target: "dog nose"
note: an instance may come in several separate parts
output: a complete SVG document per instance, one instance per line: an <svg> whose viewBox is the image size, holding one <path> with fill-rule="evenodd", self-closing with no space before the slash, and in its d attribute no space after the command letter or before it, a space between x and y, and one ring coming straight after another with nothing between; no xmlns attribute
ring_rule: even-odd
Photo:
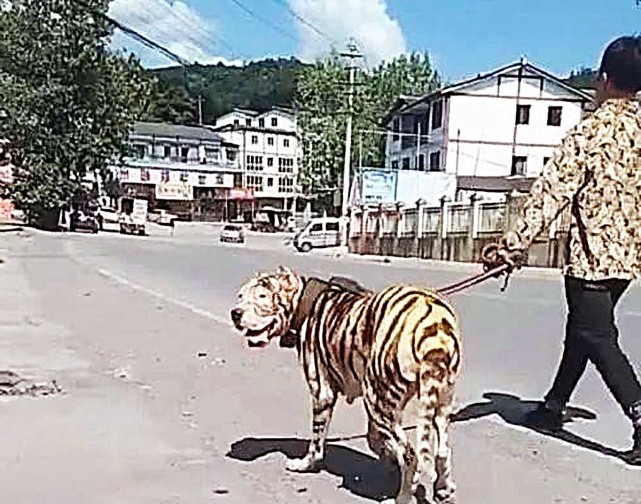
<svg viewBox="0 0 641 504"><path fill-rule="evenodd" d="M242 316L242 312L243 313L241 309L236 308L231 310L231 318L234 323L238 323L240 320Z"/></svg>

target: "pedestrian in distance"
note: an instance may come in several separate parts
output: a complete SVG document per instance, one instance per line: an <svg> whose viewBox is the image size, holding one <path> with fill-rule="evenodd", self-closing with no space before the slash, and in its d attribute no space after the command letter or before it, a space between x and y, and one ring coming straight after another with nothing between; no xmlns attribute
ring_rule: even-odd
<svg viewBox="0 0 641 504"><path fill-rule="evenodd" d="M633 429L633 447L624 457L630 464L641 465L641 386L633 368L618 343L619 333L613 312L632 281L641 277L641 116L636 94L641 90L641 37L620 37L609 44L603 54L596 82L596 111L570 130L540 176L534 183L526 200L521 218L497 243L487 246L481 254L485 271L507 264L507 274L524 265L526 251L535 239L546 231L563 210L570 208L572 216L564 277L566 300L568 309L563 353L556 375L548 392L535 410L526 415L525 424L544 430L553 431L562 429L565 409L589 361L593 364L621 408L631 421Z"/></svg>

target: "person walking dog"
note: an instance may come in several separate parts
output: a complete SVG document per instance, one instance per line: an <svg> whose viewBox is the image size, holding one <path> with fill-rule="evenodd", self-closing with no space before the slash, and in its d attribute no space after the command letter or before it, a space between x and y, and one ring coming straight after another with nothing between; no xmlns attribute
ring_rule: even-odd
<svg viewBox="0 0 641 504"><path fill-rule="evenodd" d="M523 266L526 250L538 236L545 232L564 209L570 206L572 217L564 278L566 299L568 308L564 348L556 375L548 392L535 410L526 415L524 424L551 431L562 429L564 411L589 361L593 364L633 426L633 446L625 457L630 464L641 465L641 384L632 366L618 343L619 332L615 322L614 310L632 281L641 276L641 111L635 95L641 90L641 38L626 36L612 41L604 51L596 82L596 111L569 131L556 152L530 190L520 220L497 242L483 249L481 260L486 271L508 264L507 274Z"/></svg>

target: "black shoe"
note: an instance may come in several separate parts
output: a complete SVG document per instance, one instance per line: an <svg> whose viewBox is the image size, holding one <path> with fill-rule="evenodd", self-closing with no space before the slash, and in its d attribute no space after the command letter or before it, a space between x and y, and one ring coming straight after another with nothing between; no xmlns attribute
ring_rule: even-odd
<svg viewBox="0 0 641 504"><path fill-rule="evenodd" d="M624 454L623 458L628 464L637 466L641 466L641 425L640 427L636 427L633 436L633 445L632 450Z"/></svg>
<svg viewBox="0 0 641 504"><path fill-rule="evenodd" d="M544 403L540 403L538 407L525 415L522 423L526 426L539 430L552 431L560 431L563 427L563 412L552 410L546 407Z"/></svg>

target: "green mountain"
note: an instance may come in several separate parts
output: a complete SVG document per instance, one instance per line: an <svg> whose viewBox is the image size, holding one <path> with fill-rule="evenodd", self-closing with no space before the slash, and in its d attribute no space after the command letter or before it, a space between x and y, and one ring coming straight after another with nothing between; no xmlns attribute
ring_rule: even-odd
<svg viewBox="0 0 641 504"><path fill-rule="evenodd" d="M293 59L268 59L249 63L244 66L208 65L196 65L186 68L179 66L150 70L150 75L158 80L154 102L145 119L177 123L198 123L198 97L202 95L202 106L203 124L213 124L215 118L230 111L236 107L264 110L276 105L283 106L292 106L296 75L304 65L299 60Z"/></svg>

